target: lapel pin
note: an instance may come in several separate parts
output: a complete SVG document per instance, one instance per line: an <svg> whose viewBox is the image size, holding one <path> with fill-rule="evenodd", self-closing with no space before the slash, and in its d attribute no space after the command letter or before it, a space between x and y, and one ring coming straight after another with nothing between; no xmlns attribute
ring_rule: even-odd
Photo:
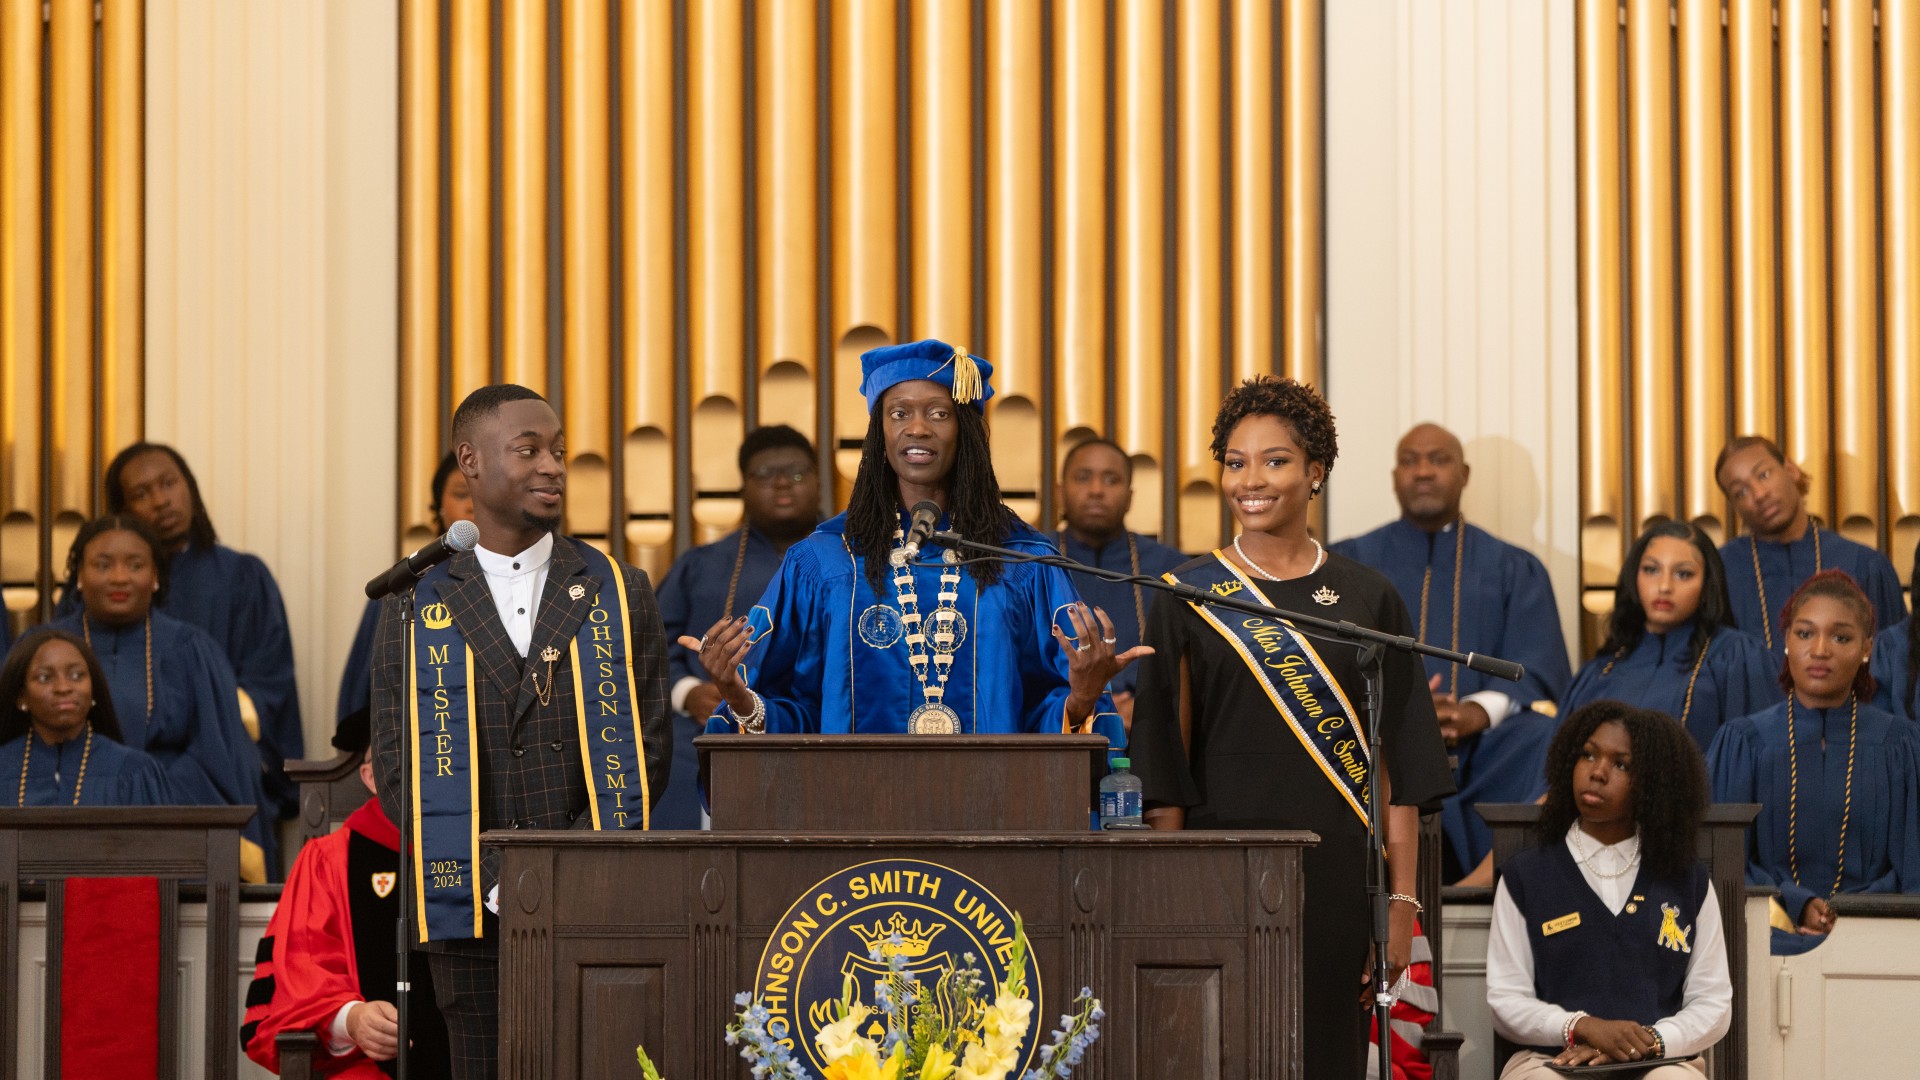
<svg viewBox="0 0 1920 1080"><path fill-rule="evenodd" d="M586 591L584 585L576 584L569 588L569 595L573 601L580 601L585 595Z"/></svg>

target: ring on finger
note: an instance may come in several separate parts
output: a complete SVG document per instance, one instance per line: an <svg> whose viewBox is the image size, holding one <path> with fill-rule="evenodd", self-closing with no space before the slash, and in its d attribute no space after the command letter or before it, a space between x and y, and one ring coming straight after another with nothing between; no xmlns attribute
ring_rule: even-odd
<svg viewBox="0 0 1920 1080"><path fill-rule="evenodd" d="M1091 648L1091 644L1079 644L1075 646L1075 652L1084 652Z"/></svg>
<svg viewBox="0 0 1920 1080"><path fill-rule="evenodd" d="M1101 640L1106 644L1111 645L1117 643L1117 637L1105 637Z"/></svg>

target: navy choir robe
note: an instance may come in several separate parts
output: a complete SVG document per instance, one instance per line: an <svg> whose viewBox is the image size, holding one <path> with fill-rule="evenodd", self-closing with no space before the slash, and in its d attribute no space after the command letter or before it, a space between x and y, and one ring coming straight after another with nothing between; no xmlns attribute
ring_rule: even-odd
<svg viewBox="0 0 1920 1080"><path fill-rule="evenodd" d="M1920 720L1920 687L1909 688L1912 670L1911 639L1916 629L1914 617L1910 616L1876 634L1869 670L1878 684L1873 704L1907 720Z"/></svg>
<svg viewBox="0 0 1920 1080"><path fill-rule="evenodd" d="M1440 675L1440 690L1461 698L1487 689L1508 695L1521 709L1489 730L1454 747L1456 794L1445 801L1442 820L1447 842L1445 878L1452 882L1472 870L1491 849L1491 831L1471 808L1476 804L1530 802L1544 792L1545 752L1557 727L1557 706L1571 682L1571 668L1552 588L1543 564L1533 555L1474 526L1457 524L1431 534L1402 518L1366 534L1334 544L1332 550L1381 571L1396 586L1424 643L1513 660L1525 665L1526 677L1517 684L1432 658L1424 658L1428 676ZM1454 637L1454 588L1456 564L1460 570L1458 637Z"/></svg>
<svg viewBox="0 0 1920 1080"><path fill-rule="evenodd" d="M372 648L384 600L371 600L366 605L343 669L336 706L336 723L357 711L370 708Z"/></svg>
<svg viewBox="0 0 1920 1080"><path fill-rule="evenodd" d="M727 612L728 594L732 592L731 615L744 615L759 599L780 567L784 551L757 529L745 527L743 552L741 529L714 542L688 550L675 561L660 585L657 598L668 643L669 687L677 689L684 679L708 680L696 654L676 642L681 634L700 637ZM674 717L674 761L668 787L651 814L653 829L698 829L701 824L697 758L691 741L704 731L706 716L696 718L677 710ZM738 561L738 582L733 580Z"/></svg>
<svg viewBox="0 0 1920 1080"><path fill-rule="evenodd" d="M1789 597L1818 570L1840 569L1855 578L1873 605L1878 626L1889 626L1907 617L1904 594L1892 564L1878 551L1850 541L1824 528L1809 528L1800 540L1788 545L1758 540L1750 535L1729 540L1720 550L1727 572L1729 595L1736 625L1776 650L1784 645L1784 637L1779 619ZM1761 581L1764 585L1765 603L1761 601ZM1761 578L1754 576L1757 559Z"/></svg>
<svg viewBox="0 0 1920 1080"><path fill-rule="evenodd" d="M1064 530L1054 536L1066 557L1104 570L1158 577L1188 561L1188 556L1141 534L1126 534L1112 540L1097 550ZM1143 641L1145 611L1151 607L1154 591L1142 586L1136 601L1136 586L1106 581L1089 575L1069 574L1073 587L1087 603L1102 608L1115 627L1115 653L1125 652ZM1138 665L1131 665L1113 679L1108 688L1115 693L1135 691L1138 677ZM1134 543L1130 552L1129 535ZM1134 569L1136 555L1139 568Z"/></svg>
<svg viewBox="0 0 1920 1080"><path fill-rule="evenodd" d="M1816 709L1795 704L1792 737L1798 760L1797 801L1788 742L1788 706L1785 702L1724 726L1707 753L1715 802L1761 804L1760 814L1748 833L1748 882L1778 887L1786 914L1797 924L1812 897L1828 897L1834 888L1845 816L1845 864L1839 876L1840 893L1920 893L1920 728L1867 703L1859 704L1857 744L1851 744L1851 707ZM1775 931L1774 953L1806 951L1823 939ZM1846 807L1851 768L1851 807Z"/></svg>
<svg viewBox="0 0 1920 1080"><path fill-rule="evenodd" d="M156 806L169 804L164 773L153 757L125 746L97 732L84 732L63 744L51 745L43 741L37 733L30 731L0 747L0 782L6 793L0 796L0 806ZM24 773L25 802L20 801ZM77 804L75 785L79 787Z"/></svg>
<svg viewBox="0 0 1920 1080"><path fill-rule="evenodd" d="M746 658L747 683L765 700L767 731L884 734L906 733L909 714L925 700L902 639L885 648L868 644L856 627L864 612L877 605L898 609L889 577L883 580L884 598L875 594L864 576L864 557L852 554L844 542L845 514L823 523L816 532L790 549L780 570L758 603L770 613L771 628ZM1069 664L1051 629L1078 597L1062 569L1036 564L1011 564L993 587L981 587L963 570L956 605L968 628L956 653L943 701L958 714L962 734L1057 733L1064 730ZM1017 521L1003 546L1037 554L1056 554L1054 546L1035 530ZM919 611L926 618L936 607L940 569L915 568ZM1097 702L1095 731L1116 746L1125 744L1123 729L1105 694ZM709 732L731 732L735 723L723 710L709 721Z"/></svg>
<svg viewBox="0 0 1920 1080"><path fill-rule="evenodd" d="M1784 701L1778 678L1781 664L1755 636L1723 627L1713 635L1703 656L1689 655L1693 625L1690 621L1664 634L1648 633L1621 658L1608 654L1595 657L1580 669L1561 706L1566 716L1597 700L1615 700L1665 713L1682 721L1704 751L1724 724Z"/></svg>
<svg viewBox="0 0 1920 1080"><path fill-rule="evenodd" d="M261 784L260 763L241 720L233 673L217 647L205 633L157 609L152 612L151 672L152 708L148 711L148 625L146 621L115 627L89 621L74 613L49 625L88 639L105 675L125 742L155 758L165 773L170 801L182 805L235 805L262 808L243 830L243 837L259 846L266 866L273 867L274 837Z"/></svg>

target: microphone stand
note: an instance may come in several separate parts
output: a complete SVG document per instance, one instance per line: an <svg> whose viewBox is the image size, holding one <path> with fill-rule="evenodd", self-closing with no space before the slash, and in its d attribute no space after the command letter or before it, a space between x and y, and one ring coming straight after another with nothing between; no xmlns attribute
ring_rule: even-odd
<svg viewBox="0 0 1920 1080"><path fill-rule="evenodd" d="M410 893L417 886L412 875L412 847L416 839L411 832L412 818L411 761L418 748L413 742L417 736L411 726L403 723L402 754L398 802L402 820L398 823L401 846L395 893L400 903L396 921L395 995L398 1049L395 1060L397 1080L408 1080L411 1051L410 1040L409 1000L411 995L410 964L412 937ZM415 591L410 587L399 591L403 644L410 642L415 616ZM408 654L406 662L414 665L414 657Z"/></svg>
<svg viewBox="0 0 1920 1080"><path fill-rule="evenodd" d="M1465 653L1426 644L1408 636L1390 634L1343 620L1334 620L1228 596L1146 575L1134 575L1088 566L1061 555L1039 555L970 540L951 530L940 530L930 535L930 543L980 556L966 561L1030 562L1058 567L1071 573L1159 590L1193 604L1234 611L1292 624L1294 630L1356 647L1364 679L1364 712L1367 723L1370 767L1384 770L1381 722L1383 657L1388 648L1436 657L1500 678L1517 681L1525 675L1521 664L1472 652ZM1368 778L1368 869L1367 880L1373 956L1373 1012L1379 1044L1376 1054L1379 1080L1390 1080L1391 987L1388 979L1389 893L1385 854L1386 807L1383 784Z"/></svg>

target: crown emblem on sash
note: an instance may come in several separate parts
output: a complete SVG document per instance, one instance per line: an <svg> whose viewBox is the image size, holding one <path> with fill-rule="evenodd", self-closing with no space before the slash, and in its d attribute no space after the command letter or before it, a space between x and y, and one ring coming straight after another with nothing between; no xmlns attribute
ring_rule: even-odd
<svg viewBox="0 0 1920 1080"><path fill-rule="evenodd" d="M1331 606L1339 602L1340 596L1328 586L1324 585L1312 594L1312 599L1318 604L1325 606Z"/></svg>
<svg viewBox="0 0 1920 1080"><path fill-rule="evenodd" d="M854 925L849 928L867 946L869 953L877 951L883 959L895 955L906 957L919 957L927 954L934 938L946 928L946 924L937 922L925 926L917 917L909 927L904 914L896 911L889 920L879 920L869 927ZM897 945L890 940L896 934L902 939Z"/></svg>
<svg viewBox="0 0 1920 1080"><path fill-rule="evenodd" d="M420 614L422 621L429 629L438 630L445 629L452 625L452 618L449 608L443 603L432 603L421 609Z"/></svg>
<svg viewBox="0 0 1920 1080"><path fill-rule="evenodd" d="M584 586L579 584L575 584L569 588L569 595L572 600L579 601L585 596L586 590Z"/></svg>

